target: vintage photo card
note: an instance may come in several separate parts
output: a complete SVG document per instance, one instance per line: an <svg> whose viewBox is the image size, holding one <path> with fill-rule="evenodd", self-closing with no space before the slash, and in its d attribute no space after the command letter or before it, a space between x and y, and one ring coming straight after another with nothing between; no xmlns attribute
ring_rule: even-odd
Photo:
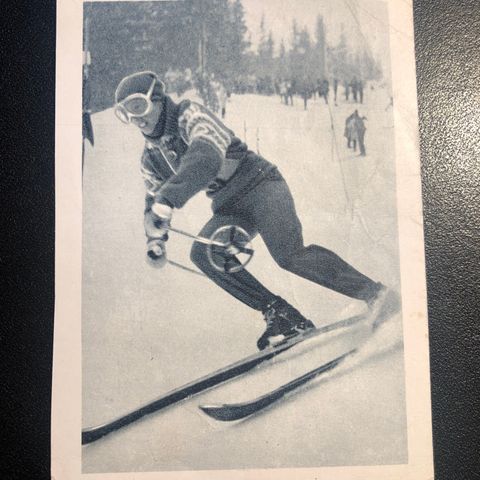
<svg viewBox="0 0 480 480"><path fill-rule="evenodd" d="M414 479L433 479L426 299L412 8L405 0L231 0L87 1L58 1L56 161L57 217L56 252L56 302L52 429L52 477L58 480L89 479Z"/></svg>

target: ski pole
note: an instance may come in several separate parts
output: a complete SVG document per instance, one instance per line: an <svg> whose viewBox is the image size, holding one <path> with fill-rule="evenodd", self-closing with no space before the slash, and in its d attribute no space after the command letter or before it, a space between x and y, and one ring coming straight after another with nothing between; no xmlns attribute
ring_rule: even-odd
<svg viewBox="0 0 480 480"><path fill-rule="evenodd" d="M203 273L186 266L183 265L177 262L171 260L167 260L167 262L171 265L188 272L204 277L206 277L207 276Z"/></svg>
<svg viewBox="0 0 480 480"><path fill-rule="evenodd" d="M169 226L168 227L164 227L168 230L195 240L201 243L208 245L213 245L221 247L225 247L226 245L225 243L214 241L214 240L203 237L196 235L191 234L185 231Z"/></svg>
<svg viewBox="0 0 480 480"><path fill-rule="evenodd" d="M162 227L166 230L185 236L194 240L207 246L207 253L208 259L213 267L221 272L234 273L242 269L248 264L252 257L254 252L250 245L251 239L250 235L239 226L229 225L225 225L217 229L209 239L198 235L194 235L188 232L173 227L169 225ZM222 236L227 236L227 240L223 241L219 241L216 239ZM188 269L188 267L181 266L180 268ZM220 254L221 260L216 257ZM214 247L218 248L214 253ZM236 256L242 256L241 260ZM218 251L219 247L222 251Z"/></svg>

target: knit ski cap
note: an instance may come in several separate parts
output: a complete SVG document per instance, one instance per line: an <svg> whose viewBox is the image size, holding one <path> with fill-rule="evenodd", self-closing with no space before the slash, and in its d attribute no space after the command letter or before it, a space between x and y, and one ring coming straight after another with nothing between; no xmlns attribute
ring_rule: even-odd
<svg viewBox="0 0 480 480"><path fill-rule="evenodd" d="M154 79L156 80L152 96L152 99L159 99L163 97L165 92L165 85L153 71L141 71L125 77L120 82L115 93L115 103L119 103L129 96L136 93L147 94L151 86Z"/></svg>

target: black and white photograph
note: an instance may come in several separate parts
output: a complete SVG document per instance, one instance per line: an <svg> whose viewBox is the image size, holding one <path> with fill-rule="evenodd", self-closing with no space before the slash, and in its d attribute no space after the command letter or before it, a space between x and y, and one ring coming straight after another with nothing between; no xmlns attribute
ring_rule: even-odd
<svg viewBox="0 0 480 480"><path fill-rule="evenodd" d="M237 478L427 479L433 477L430 411L427 316L411 3L396 0L198 0L60 2L57 86L58 105L57 127L66 132L57 142L57 198L67 198L57 210L57 277L65 279L57 290L52 437L52 472L58 479L101 478Z"/></svg>

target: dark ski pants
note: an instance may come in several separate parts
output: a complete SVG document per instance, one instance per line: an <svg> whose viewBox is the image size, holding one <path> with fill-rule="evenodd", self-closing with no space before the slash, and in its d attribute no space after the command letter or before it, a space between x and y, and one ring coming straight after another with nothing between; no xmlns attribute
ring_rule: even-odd
<svg viewBox="0 0 480 480"><path fill-rule="evenodd" d="M242 227L252 236L260 234L273 258L280 267L322 286L356 299L368 301L375 297L379 290L379 285L355 269L330 250L317 245L304 246L301 224L297 216L293 199L287 184L277 171L272 177L263 181L249 192L234 205L229 206L214 214L200 232L200 236L209 237L220 227L226 225L236 225ZM226 291L255 310L263 311L275 296L245 269L232 273L226 273L216 270L210 263L207 256L207 247L203 244L194 241L191 253L192 262L214 282Z"/></svg>

